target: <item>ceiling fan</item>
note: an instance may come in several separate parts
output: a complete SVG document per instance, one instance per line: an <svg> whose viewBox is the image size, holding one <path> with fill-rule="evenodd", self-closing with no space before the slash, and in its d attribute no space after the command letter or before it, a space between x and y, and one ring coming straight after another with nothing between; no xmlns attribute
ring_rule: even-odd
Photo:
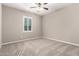
<svg viewBox="0 0 79 59"><path fill-rule="evenodd" d="M43 8L44 10L48 10L48 8L47 7L43 7L49 3L35 3L36 6L29 7L32 8Z"/></svg>

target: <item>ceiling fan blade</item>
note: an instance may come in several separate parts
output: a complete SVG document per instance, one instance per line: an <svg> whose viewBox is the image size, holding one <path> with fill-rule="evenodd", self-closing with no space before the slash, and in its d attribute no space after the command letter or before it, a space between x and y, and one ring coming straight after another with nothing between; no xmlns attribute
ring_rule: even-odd
<svg viewBox="0 0 79 59"><path fill-rule="evenodd" d="M45 10L47 10L49 9L44 7Z"/></svg>
<svg viewBox="0 0 79 59"><path fill-rule="evenodd" d="M44 3L44 5L48 4L49 3Z"/></svg>

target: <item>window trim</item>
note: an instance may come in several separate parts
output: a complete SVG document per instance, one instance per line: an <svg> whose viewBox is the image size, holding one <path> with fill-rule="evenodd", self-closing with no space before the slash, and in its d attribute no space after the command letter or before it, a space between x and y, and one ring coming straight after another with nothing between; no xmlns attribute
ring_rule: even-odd
<svg viewBox="0 0 79 59"><path fill-rule="evenodd" d="M32 19L32 17L24 16L23 17L23 32L32 32L33 28ZM24 22L25 18L31 18L31 31L25 31L24 28Z"/></svg>

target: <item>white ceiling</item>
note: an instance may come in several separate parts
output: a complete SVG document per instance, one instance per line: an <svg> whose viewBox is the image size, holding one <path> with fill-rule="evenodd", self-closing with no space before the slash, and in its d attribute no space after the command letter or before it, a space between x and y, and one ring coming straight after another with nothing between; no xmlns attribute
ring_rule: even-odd
<svg viewBox="0 0 79 59"><path fill-rule="evenodd" d="M35 8L31 9L30 7L34 6L34 3L5 3L2 5L5 5L9 7L11 7L22 10L27 11L40 15L45 15L51 12L53 12L58 9L65 7L66 6L71 4L68 3L48 3L48 4L43 7L45 7L50 8L48 10L40 9L40 10L37 8Z"/></svg>

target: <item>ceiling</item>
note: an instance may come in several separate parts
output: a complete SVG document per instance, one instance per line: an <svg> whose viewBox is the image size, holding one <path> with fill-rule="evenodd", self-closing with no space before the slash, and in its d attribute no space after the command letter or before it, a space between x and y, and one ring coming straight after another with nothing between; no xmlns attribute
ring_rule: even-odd
<svg viewBox="0 0 79 59"><path fill-rule="evenodd" d="M54 12L56 10L64 7L70 5L69 3L49 3L43 7L46 7L50 9L47 10L35 8L31 8L33 9L29 8L35 5L35 3L3 3L3 5L5 5L9 7L11 7L22 10L27 11L40 15L45 15L51 12Z"/></svg>

